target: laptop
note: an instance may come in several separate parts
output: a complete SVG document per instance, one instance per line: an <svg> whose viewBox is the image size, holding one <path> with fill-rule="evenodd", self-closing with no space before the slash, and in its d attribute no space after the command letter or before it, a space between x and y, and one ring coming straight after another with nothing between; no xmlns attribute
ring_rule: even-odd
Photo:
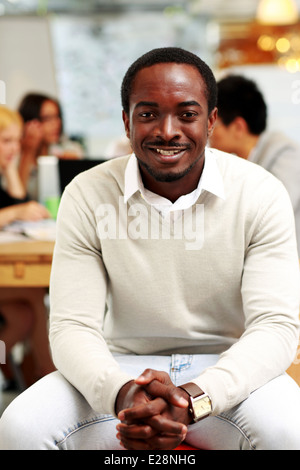
<svg viewBox="0 0 300 470"><path fill-rule="evenodd" d="M65 188L78 174L82 172L90 169L108 160L100 157L100 159L85 159L79 160L73 159L75 160L69 159L58 159L58 168L59 184L60 194L62 194Z"/></svg>

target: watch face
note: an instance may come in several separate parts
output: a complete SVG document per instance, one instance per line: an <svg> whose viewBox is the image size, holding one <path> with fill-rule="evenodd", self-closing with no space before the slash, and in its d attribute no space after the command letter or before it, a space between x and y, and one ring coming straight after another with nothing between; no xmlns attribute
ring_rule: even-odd
<svg viewBox="0 0 300 470"><path fill-rule="evenodd" d="M192 404L195 418L193 419L198 420L210 414L212 410L210 398L207 396L200 397L202 396L195 398L192 399Z"/></svg>

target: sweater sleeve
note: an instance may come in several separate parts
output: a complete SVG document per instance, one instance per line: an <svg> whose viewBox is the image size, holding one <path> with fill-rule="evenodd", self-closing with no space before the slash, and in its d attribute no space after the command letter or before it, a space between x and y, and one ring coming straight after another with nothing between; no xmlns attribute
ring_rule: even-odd
<svg viewBox="0 0 300 470"><path fill-rule="evenodd" d="M235 406L248 397L255 390L282 373L288 368L295 356L299 337L298 323L299 319L299 267L295 237L294 218L289 198L284 187L274 178L273 184L269 185L269 191L264 186L264 194L257 195L261 205L251 227L251 241L246 251L241 286L245 323L245 332L236 343L221 355L216 365L206 370L193 381L209 394L212 400L214 416Z"/></svg>
<svg viewBox="0 0 300 470"><path fill-rule="evenodd" d="M105 316L105 308L107 285L107 278L105 268L102 261L100 241L96 234L94 217L91 211L81 203L77 202L67 190L61 202L57 224L57 236L52 268L50 286L50 343L54 362L57 368L68 381L84 396L95 411L103 413L115 414L114 405L117 394L120 388L132 378L122 372L110 352L103 337L103 324Z"/></svg>

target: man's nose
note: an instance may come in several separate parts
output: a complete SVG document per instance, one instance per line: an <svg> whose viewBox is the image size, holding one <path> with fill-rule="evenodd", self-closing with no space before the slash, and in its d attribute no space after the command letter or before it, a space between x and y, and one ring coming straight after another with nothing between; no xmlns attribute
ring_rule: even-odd
<svg viewBox="0 0 300 470"><path fill-rule="evenodd" d="M156 137L160 137L162 139L167 142L180 137L180 130L179 128L177 119L173 116L167 115L169 116L165 116L160 119L156 130Z"/></svg>

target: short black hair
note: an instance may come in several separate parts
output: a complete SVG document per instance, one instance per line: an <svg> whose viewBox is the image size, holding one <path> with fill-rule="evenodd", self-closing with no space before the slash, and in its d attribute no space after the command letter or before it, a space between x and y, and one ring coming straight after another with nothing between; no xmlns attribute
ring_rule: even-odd
<svg viewBox="0 0 300 470"><path fill-rule="evenodd" d="M267 107L263 96L261 92L254 81L240 75L229 75L218 82L218 114L223 123L228 126L236 117L240 117L244 118L248 126L250 132L255 135L259 135L266 129L267 123Z"/></svg>
<svg viewBox="0 0 300 470"><path fill-rule="evenodd" d="M124 76L121 88L121 93L122 107L126 114L129 114L129 109L130 97L132 90L134 80L138 72L143 69L159 63L169 63L188 64L197 68L206 86L205 94L207 99L209 113L216 107L217 99L217 87L216 80L210 67L201 59L196 55L183 49L176 47L165 47L151 50L136 60L129 68Z"/></svg>

